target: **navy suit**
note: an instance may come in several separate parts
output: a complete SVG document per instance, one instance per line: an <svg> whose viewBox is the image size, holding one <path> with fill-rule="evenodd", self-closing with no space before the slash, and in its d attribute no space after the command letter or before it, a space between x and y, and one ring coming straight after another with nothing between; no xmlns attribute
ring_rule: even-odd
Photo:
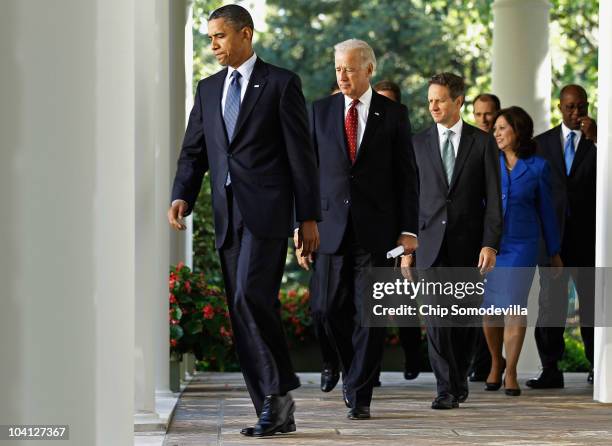
<svg viewBox="0 0 612 446"><path fill-rule="evenodd" d="M535 155L525 159L518 159L512 171L508 172L505 167L504 154L500 152L502 199L504 218L503 234L496 262L496 268L489 274L483 306L508 307L514 304L526 307L529 293L538 261L538 241L542 232L549 257L559 253L560 241L557 220L552 202L551 171L548 161ZM520 269L510 269L516 266Z"/></svg>
<svg viewBox="0 0 612 446"><path fill-rule="evenodd" d="M340 358L347 398L352 407L369 407L382 356L385 328L362 327L362 305L369 295L367 273L372 267L389 265L384 253L395 247L402 231L417 233L418 207L418 186L416 168L410 136L410 124L406 107L392 101L373 91L367 121L354 164L349 159L344 127L345 96L340 93L314 102L311 111L311 134L319 160L321 200L323 219L319 227L321 242L317 260L318 276L327 282L320 285L321 316L330 339Z"/></svg>
<svg viewBox="0 0 612 446"><path fill-rule="evenodd" d="M219 252L238 355L249 392L259 416L265 395L282 394L299 386L299 381L293 371L280 318L278 294L286 256L287 238L291 235L295 212L296 221L320 220L320 202L316 160L308 132L308 120L299 78L293 73L257 59L243 99L232 139L228 138L221 111L221 101L227 68L199 82L183 143L172 193L172 199L183 199L188 203L189 213L193 209L205 172L209 170L210 176L217 248ZM228 171L231 177L231 186L226 186Z"/></svg>
<svg viewBox="0 0 612 446"><path fill-rule="evenodd" d="M581 136L568 176L564 160L564 148L561 124L536 137L538 144L538 154L550 162L551 170L552 197L561 236L561 256L564 266L564 272L559 279L554 280L547 269L541 269L540 293L539 298L540 309L535 334L536 343L543 367L555 369L563 354L565 346L563 335L567 316L568 300L568 282L570 275L573 277L579 297L581 333L585 347L585 354L593 365L595 274L594 276L595 256L596 173L596 148L593 142ZM542 256L540 265L550 266Z"/></svg>

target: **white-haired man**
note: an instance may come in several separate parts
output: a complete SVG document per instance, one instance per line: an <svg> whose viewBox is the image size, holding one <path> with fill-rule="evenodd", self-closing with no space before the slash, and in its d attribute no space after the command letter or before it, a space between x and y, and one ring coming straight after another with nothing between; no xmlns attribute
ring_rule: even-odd
<svg viewBox="0 0 612 446"><path fill-rule="evenodd" d="M366 274L372 266L387 266L385 252L397 245L403 245L405 254L411 253L417 248L418 198L416 166L410 135L410 124L406 107L373 91L370 82L376 63L373 51L366 42L351 39L335 45L335 71L341 94L326 97L314 103L310 112L311 133L320 164L321 205L323 220L319 225L320 239L316 268L326 268L326 285L320 288L325 291L326 306L323 311L323 320L331 341L340 356L343 373L343 387L345 402L349 408L348 419L369 419L373 387L382 356L385 329L362 326L362 309L368 296Z"/></svg>

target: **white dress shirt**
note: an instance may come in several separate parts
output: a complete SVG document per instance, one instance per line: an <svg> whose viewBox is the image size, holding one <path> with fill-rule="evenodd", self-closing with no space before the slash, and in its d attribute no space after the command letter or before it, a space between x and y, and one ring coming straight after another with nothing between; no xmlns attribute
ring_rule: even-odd
<svg viewBox="0 0 612 446"><path fill-rule="evenodd" d="M455 159L457 156L463 125L462 119L459 119L452 127L448 128L438 123L437 126L439 137L439 143L440 151L442 152L446 138L445 133L449 130L453 131L454 133L451 139L452 144L454 149Z"/></svg>
<svg viewBox="0 0 612 446"><path fill-rule="evenodd" d="M368 117L372 96L372 89L370 85L365 93L359 98L359 102L356 106L358 114L357 148L357 153L358 153L365 129ZM349 109L353 100L349 96L344 96L345 103L344 116L346 122L346 118Z"/></svg>
<svg viewBox="0 0 612 446"><path fill-rule="evenodd" d="M580 140L582 135L582 131L580 130L572 130L567 127L563 122L561 126L562 132L562 152L564 156L565 150L565 144L567 140L568 136L570 132L574 132L575 133L574 140L574 144L575 150L577 153L579 142Z"/></svg>

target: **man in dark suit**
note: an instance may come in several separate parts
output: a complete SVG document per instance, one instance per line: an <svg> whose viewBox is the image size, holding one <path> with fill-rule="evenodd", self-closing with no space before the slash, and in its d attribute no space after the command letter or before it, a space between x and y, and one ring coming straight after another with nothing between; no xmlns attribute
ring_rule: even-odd
<svg viewBox="0 0 612 446"><path fill-rule="evenodd" d="M488 133L493 126L493 120L497 113L501 108L500 100L496 95L489 93L481 93L473 100L473 112L474 120L478 128ZM491 367L491 357L482 328L478 328L477 332L474 350L474 356L471 364L469 376L470 382L484 382L489 374Z"/></svg>
<svg viewBox="0 0 612 446"><path fill-rule="evenodd" d="M428 93L429 109L435 124L431 127L415 135L413 141L420 181L419 234L419 247L416 254L416 266L420 269L435 267L479 267L482 271L494 267L502 230L502 218L498 150L492 136L462 121L460 111L464 101L464 82L462 78L450 73L435 74L430 80ZM435 409L453 409L467 398L468 392L467 376L473 347L478 327L447 327L437 326L426 319L430 362L437 381L437 396L431 406ZM402 259L402 266L411 266L414 258L407 256Z"/></svg>
<svg viewBox="0 0 612 446"><path fill-rule="evenodd" d="M404 353L404 370L403 375L406 380L413 380L417 378L422 367L421 360L421 346L423 342L419 317L415 315L407 326L402 326L398 328L400 344ZM373 87L376 92L396 102L401 103L401 90L398 84L389 80L380 80Z"/></svg>
<svg viewBox="0 0 612 446"><path fill-rule="evenodd" d="M366 42L352 39L335 45L335 71L341 93L316 101L311 108L311 134L319 159L322 218L320 226L321 242L316 261L318 267L327 266L327 288L324 321L330 338L340 357L343 371L343 389L350 419L365 419L370 417L370 404L383 349L385 329L362 326L363 306L369 295L367 275L371 268L389 264L384 253L401 244L405 253L412 253L417 246L418 195L416 169L410 137L410 125L406 107L382 96L371 90L370 81L376 63L374 53Z"/></svg>
<svg viewBox="0 0 612 446"><path fill-rule="evenodd" d="M535 331L535 339L542 365L542 372L538 377L527 381L526 385L533 388L564 388L563 375L557 365L563 354L565 346L563 337L568 308L568 280L573 277L579 299L581 332L587 358L593 366L595 267L596 164L596 146L597 130L595 121L588 116L588 101L586 91L578 85L567 85L561 90L559 107L563 118L563 123L536 137L538 144L538 154L548 160L551 167L551 179L554 205L562 241L561 256L565 269L558 279L553 278L549 268L540 268L540 293L539 298L540 310ZM593 383L592 369L587 380ZM551 266L545 262L540 266Z"/></svg>
<svg viewBox="0 0 612 446"><path fill-rule="evenodd" d="M184 139L172 192L172 205L168 212L169 221L175 229L185 229L182 217L192 212L205 171L210 172L215 225L216 247L219 252L236 346L245 381L259 418L255 426L243 429L240 433L250 436L264 436L295 430L294 407L289 391L299 386L299 381L293 370L280 318L278 294L286 257L288 238L292 232L294 217L299 221L299 243L306 256L318 247L317 221L320 217L319 186L315 155L310 140L306 110L299 79L294 73L268 64L257 58L252 49L253 22L249 13L239 5L228 5L213 11L207 23L212 52L225 69L199 82Z"/></svg>

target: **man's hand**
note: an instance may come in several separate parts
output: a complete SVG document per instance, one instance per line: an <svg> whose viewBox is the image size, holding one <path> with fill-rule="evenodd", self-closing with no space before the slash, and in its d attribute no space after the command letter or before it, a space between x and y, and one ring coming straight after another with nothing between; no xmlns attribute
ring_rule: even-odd
<svg viewBox="0 0 612 446"><path fill-rule="evenodd" d="M580 129L584 134L585 138L592 141L595 145L597 142L597 126L595 121L591 118L587 116L582 117L578 117L578 121L580 121Z"/></svg>
<svg viewBox="0 0 612 446"><path fill-rule="evenodd" d="M416 237L412 236L413 235L401 234L397 241L397 246L402 245L404 248L404 255L412 254L416 250L418 246L418 242Z"/></svg>
<svg viewBox="0 0 612 446"><path fill-rule="evenodd" d="M495 267L496 261L496 251L489 247L482 247L479 257L478 268L480 268L480 273L484 274L490 271Z"/></svg>
<svg viewBox="0 0 612 446"><path fill-rule="evenodd" d="M413 281L413 277L411 268L414 266L414 255L410 254L411 255L405 255L401 257L401 264L400 262L402 276L408 280Z"/></svg>
<svg viewBox="0 0 612 446"><path fill-rule="evenodd" d="M309 257L312 253L318 249L320 241L319 236L318 229L316 221L312 220L310 221L301 222L298 232L298 238L296 246L296 253L298 248L300 251L300 257Z"/></svg>
<svg viewBox="0 0 612 446"><path fill-rule="evenodd" d="M179 230L186 230L186 225L184 224L183 217L186 213L188 209L188 205L185 201L181 200L176 200L172 206L169 209L167 213L169 223L174 229Z"/></svg>
<svg viewBox="0 0 612 446"><path fill-rule="evenodd" d="M312 254L306 257L302 256L302 249L299 245L299 230L295 230L294 233L293 240L295 249L295 253L298 265L307 271L310 269L310 265L313 261L313 257Z"/></svg>

